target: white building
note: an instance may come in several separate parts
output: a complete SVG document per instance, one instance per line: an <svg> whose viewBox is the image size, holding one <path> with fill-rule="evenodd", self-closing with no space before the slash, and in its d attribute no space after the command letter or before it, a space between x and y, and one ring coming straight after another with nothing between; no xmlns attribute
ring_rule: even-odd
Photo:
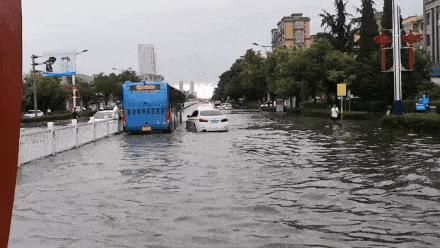
<svg viewBox="0 0 440 248"><path fill-rule="evenodd" d="M139 44L138 47L138 59L139 73L143 79L144 78L148 76L146 75L157 75L156 66L156 56L155 51L153 45L149 44Z"/></svg>
<svg viewBox="0 0 440 248"><path fill-rule="evenodd" d="M190 94L194 94L195 92L194 83L192 80L190 83L190 88L189 92Z"/></svg>

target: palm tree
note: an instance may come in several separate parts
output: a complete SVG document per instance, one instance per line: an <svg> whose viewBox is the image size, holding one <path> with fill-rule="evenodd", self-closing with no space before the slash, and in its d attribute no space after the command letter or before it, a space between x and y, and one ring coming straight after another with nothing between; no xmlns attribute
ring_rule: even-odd
<svg viewBox="0 0 440 248"><path fill-rule="evenodd" d="M348 17L353 16L346 11L346 4L348 3L343 0L335 0L334 4L336 12L336 14L331 14L324 10L320 16L322 19L321 23L321 27L325 27L325 31L328 32L330 41L335 48L341 51L348 52L352 50L354 42L353 21L347 22Z"/></svg>

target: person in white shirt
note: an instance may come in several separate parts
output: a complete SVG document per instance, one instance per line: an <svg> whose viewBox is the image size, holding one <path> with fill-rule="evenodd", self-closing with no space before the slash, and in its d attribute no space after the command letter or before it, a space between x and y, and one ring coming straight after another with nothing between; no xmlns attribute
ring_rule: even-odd
<svg viewBox="0 0 440 248"><path fill-rule="evenodd" d="M117 105L115 105L113 109L112 118L113 119L118 119L119 117L119 109Z"/></svg>
<svg viewBox="0 0 440 248"><path fill-rule="evenodd" d="M333 120L337 120L338 118L339 110L337 106L335 105L333 105L331 109L331 117Z"/></svg>

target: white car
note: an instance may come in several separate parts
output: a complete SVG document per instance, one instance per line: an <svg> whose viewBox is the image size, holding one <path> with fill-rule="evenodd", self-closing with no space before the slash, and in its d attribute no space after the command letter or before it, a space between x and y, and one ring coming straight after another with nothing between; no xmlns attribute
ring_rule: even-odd
<svg viewBox="0 0 440 248"><path fill-rule="evenodd" d="M228 103L223 103L219 105L216 107L216 108L220 110L232 110L233 108L232 104Z"/></svg>
<svg viewBox="0 0 440 248"><path fill-rule="evenodd" d="M225 103L224 105L224 109L227 110L232 110L233 108L232 104L228 103Z"/></svg>
<svg viewBox="0 0 440 248"><path fill-rule="evenodd" d="M220 111L216 109L198 109L191 114L187 116L188 118L186 125L187 130L198 132L208 132L213 131L228 132L228 118Z"/></svg>
<svg viewBox="0 0 440 248"><path fill-rule="evenodd" d="M35 111L33 110L28 110L28 112L27 110L23 116L25 118L34 118L36 117L35 115ZM41 117L45 116L44 115L42 111L38 110L37 111L37 117Z"/></svg>
<svg viewBox="0 0 440 248"><path fill-rule="evenodd" d="M105 110L103 111L99 111L95 113L93 117L95 122L98 122L113 119L118 119L118 113L117 113L113 110ZM88 123L92 123L92 120L89 120Z"/></svg>

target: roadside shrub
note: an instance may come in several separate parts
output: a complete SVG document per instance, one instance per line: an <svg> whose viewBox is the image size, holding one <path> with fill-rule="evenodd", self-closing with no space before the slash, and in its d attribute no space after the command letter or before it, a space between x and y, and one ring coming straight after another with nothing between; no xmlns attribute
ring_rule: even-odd
<svg viewBox="0 0 440 248"><path fill-rule="evenodd" d="M270 107L261 107L261 110L267 112L276 112L276 107L272 106L268 106Z"/></svg>
<svg viewBox="0 0 440 248"><path fill-rule="evenodd" d="M311 109L329 109L331 108L331 104L327 103L317 103L309 102L305 102L300 105L304 108Z"/></svg>
<svg viewBox="0 0 440 248"><path fill-rule="evenodd" d="M241 103L233 104L234 109L235 108L244 109L259 109L260 107L260 103L258 102L245 102Z"/></svg>
<svg viewBox="0 0 440 248"><path fill-rule="evenodd" d="M353 112L344 111L343 114L343 120L363 120L380 119L381 115L383 114L379 114L370 112L361 112L357 111ZM329 110L319 109L303 109L301 113L303 116L312 117L323 118L330 119L330 112Z"/></svg>
<svg viewBox="0 0 440 248"><path fill-rule="evenodd" d="M413 100L405 100L403 101L404 105L404 112L407 113L415 113L416 111L416 103L419 101Z"/></svg>
<svg viewBox="0 0 440 248"><path fill-rule="evenodd" d="M388 116L384 118L382 124L384 127L396 129L395 128L416 132L427 133L440 133L440 115L434 114L412 113L414 114L408 114L400 116Z"/></svg>
<svg viewBox="0 0 440 248"><path fill-rule="evenodd" d="M348 102L350 101L344 101L344 105L347 110L350 103L351 106L351 111L357 111L376 112L386 112L388 104L386 101L364 101L360 99L351 99L351 103Z"/></svg>

